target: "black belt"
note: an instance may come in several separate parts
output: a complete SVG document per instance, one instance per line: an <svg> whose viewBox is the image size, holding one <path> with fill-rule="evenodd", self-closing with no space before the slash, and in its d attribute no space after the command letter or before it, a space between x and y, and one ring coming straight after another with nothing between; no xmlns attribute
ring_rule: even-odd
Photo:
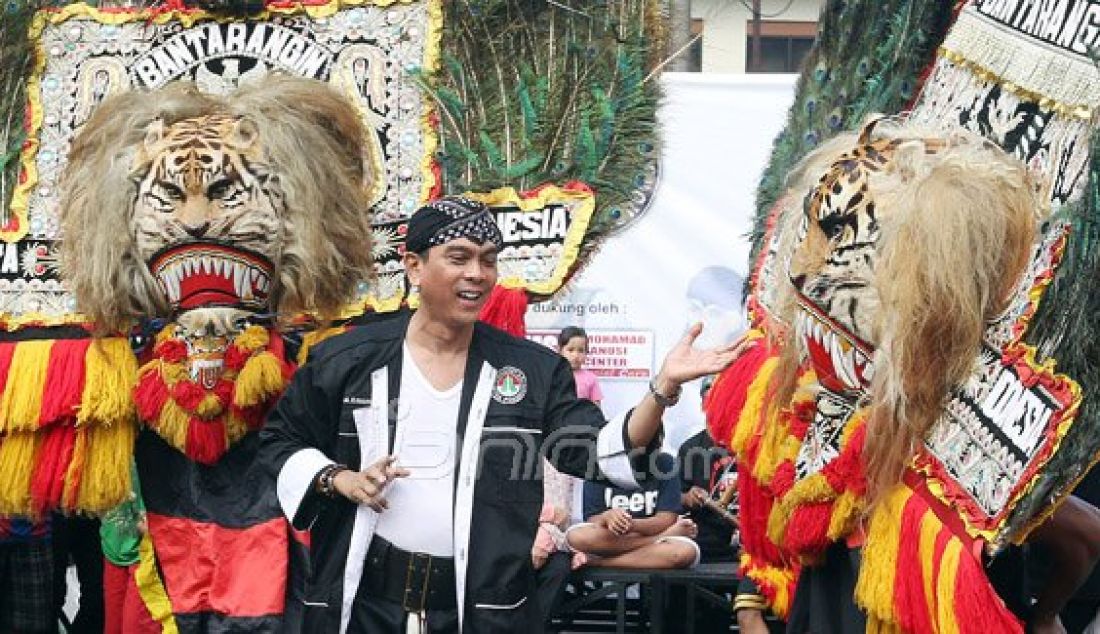
<svg viewBox="0 0 1100 634"><path fill-rule="evenodd" d="M457 608L454 559L450 557L442 557L421 553L413 553L401 549L375 534L372 539L368 551L363 574L363 582L369 595L383 598L399 604L408 612L421 613L427 610L444 610Z"/></svg>

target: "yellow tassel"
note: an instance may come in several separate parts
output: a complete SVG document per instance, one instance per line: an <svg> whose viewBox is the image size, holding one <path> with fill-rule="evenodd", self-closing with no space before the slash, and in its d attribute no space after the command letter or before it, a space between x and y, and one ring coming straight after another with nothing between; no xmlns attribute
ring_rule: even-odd
<svg viewBox="0 0 1100 634"><path fill-rule="evenodd" d="M954 608L954 598L957 572L962 545L957 538L952 537L947 543L943 553L936 588L937 612L936 616L937 634L958 634L959 630Z"/></svg>
<svg viewBox="0 0 1100 634"><path fill-rule="evenodd" d="M250 358L241 370L235 383L233 402L240 407L249 407L264 403L274 395L284 389L285 383L280 362L272 353L265 351Z"/></svg>
<svg viewBox="0 0 1100 634"><path fill-rule="evenodd" d="M11 362L8 378L0 404L0 431L9 432L29 432L38 428L44 387L53 342L48 340L18 342L16 345Z"/></svg>
<svg viewBox="0 0 1100 634"><path fill-rule="evenodd" d="M752 466L752 474L759 482L770 483L778 466L782 460L782 456L791 452L783 450L785 446L793 443L787 442L790 437L790 426L786 415L781 415L774 409L767 414L768 419L762 426L762 433L759 443L759 449L756 462ZM797 447L797 441L793 441L794 446Z"/></svg>
<svg viewBox="0 0 1100 634"><path fill-rule="evenodd" d="M199 403L194 412L198 418L205 420L213 419L223 412L225 407L215 394L207 393Z"/></svg>
<svg viewBox="0 0 1100 634"><path fill-rule="evenodd" d="M779 502L773 506L769 515L767 530L768 537L774 543L782 545L786 528L795 509L803 505L829 501L837 496L836 492L824 477L819 474L814 474L799 481L792 488Z"/></svg>
<svg viewBox="0 0 1100 634"><path fill-rule="evenodd" d="M862 550L862 558L855 591L857 603L872 617L890 623L896 622L893 601L902 511L913 493L907 487L900 485L892 490L873 512L870 518L866 542Z"/></svg>
<svg viewBox="0 0 1100 634"><path fill-rule="evenodd" d="M767 390L773 373L778 363L778 358L773 357L766 360L763 364L747 390L745 405L738 419L731 442L731 446L736 454L743 455L748 443L761 424L761 413L763 408L767 406Z"/></svg>
<svg viewBox="0 0 1100 634"><path fill-rule="evenodd" d="M312 348L323 341L346 331L346 327L341 326L313 331L306 334L302 337L302 343L298 353L296 361L300 365L305 363Z"/></svg>
<svg viewBox="0 0 1100 634"><path fill-rule="evenodd" d="M785 460L793 460L797 455L801 442L790 435L789 413L785 411L781 413L778 408L773 407L767 415L768 419L762 426L762 434L757 461L753 466L753 475L759 482L770 483L777 467ZM813 400L812 392L803 388L816 381L816 375L810 370L799 376L796 394L789 406L791 411L797 410L801 403Z"/></svg>
<svg viewBox="0 0 1100 634"><path fill-rule="evenodd" d="M248 351L256 351L266 348L269 342L269 335L266 329L260 326L253 325L248 327L239 335L233 340L233 344Z"/></svg>
<svg viewBox="0 0 1100 634"><path fill-rule="evenodd" d="M766 527L766 533L770 541L775 544L783 544L783 537L790 519L790 512L787 506L780 503L775 503L771 508L769 514Z"/></svg>
<svg viewBox="0 0 1100 634"><path fill-rule="evenodd" d="M868 634L903 634L901 628L889 622L882 621L870 615L867 620L867 625L865 631Z"/></svg>
<svg viewBox="0 0 1100 634"><path fill-rule="evenodd" d="M827 532L828 539L837 541L851 534L863 512L864 506L864 498L849 491L845 491L837 499L835 503Z"/></svg>
<svg viewBox="0 0 1100 634"><path fill-rule="evenodd" d="M30 516L33 512L30 496L30 486L39 440L39 434L27 432L7 435L0 444L0 515Z"/></svg>
<svg viewBox="0 0 1100 634"><path fill-rule="evenodd" d="M934 512L928 510L922 515L920 527L919 550L923 590L930 623L936 623L936 598L934 581L935 551L937 536L944 526Z"/></svg>
<svg viewBox="0 0 1100 634"><path fill-rule="evenodd" d="M227 446L231 446L246 435L249 430L245 421L231 412L226 416L225 427L227 442Z"/></svg>
<svg viewBox="0 0 1100 634"><path fill-rule="evenodd" d="M146 364L142 369L141 374L158 368L161 373L162 378L167 386L172 387L178 382L182 380L190 380L190 374L185 364L181 363L167 363L160 359L156 359Z"/></svg>
<svg viewBox="0 0 1100 634"><path fill-rule="evenodd" d="M127 338L96 339L89 347L86 357L86 379L77 421L78 425L91 424L110 425L128 423L134 419L136 414L132 393L138 375L138 365Z"/></svg>
<svg viewBox="0 0 1100 634"><path fill-rule="evenodd" d="M160 414L156 422L156 432L170 444L182 451L186 445L187 434L190 417L188 413L184 410L172 399L167 399L162 407Z"/></svg>
<svg viewBox="0 0 1100 634"><path fill-rule="evenodd" d="M78 506L81 511L96 513L104 512L116 506L129 497L132 489L130 465L136 434L136 425L131 421L106 427L98 426L88 429L86 459L82 476L78 500Z"/></svg>
<svg viewBox="0 0 1100 634"><path fill-rule="evenodd" d="M61 504L62 508L68 511L77 511L81 478L83 474L87 456L87 446L90 429L85 427L77 430L72 456L65 473Z"/></svg>
<svg viewBox="0 0 1100 634"><path fill-rule="evenodd" d="M770 605L773 612L782 618L788 613L790 606L789 588L793 580L793 574L791 570L768 565L753 564L746 568L746 574L760 586L775 588L775 596Z"/></svg>
<svg viewBox="0 0 1100 634"><path fill-rule="evenodd" d="M780 452L781 441L789 435L789 427L785 415L781 415L774 407L767 414L767 419L761 426L757 457L755 463L751 465L752 469L752 474L760 483L770 483L774 474L775 469L778 465L777 458Z"/></svg>
<svg viewBox="0 0 1100 634"><path fill-rule="evenodd" d="M840 447L846 447L851 437L855 431L865 424L870 412L870 407L864 407L854 411L842 431L841 442Z"/></svg>
<svg viewBox="0 0 1100 634"><path fill-rule="evenodd" d="M176 324L167 324L157 335L155 339L156 345L175 338L177 328Z"/></svg>

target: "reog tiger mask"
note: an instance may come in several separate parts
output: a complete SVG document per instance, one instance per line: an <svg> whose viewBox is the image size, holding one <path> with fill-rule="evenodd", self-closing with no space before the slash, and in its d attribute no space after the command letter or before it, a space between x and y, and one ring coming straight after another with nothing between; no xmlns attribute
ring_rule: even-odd
<svg viewBox="0 0 1100 634"><path fill-rule="evenodd" d="M104 101L75 138L62 184L63 269L81 310L102 331L125 331L140 317L171 317L175 312L201 306L239 304L252 310L272 310L284 316L306 311L332 316L347 302L359 282L369 278L371 267L368 191L374 177L363 161L365 130L354 107L323 82L275 75L223 98L201 94L191 83L177 83L150 93L126 93ZM221 288L210 289L210 280L225 280ZM202 274L204 283L187 285Z"/></svg>
<svg viewBox="0 0 1100 634"><path fill-rule="evenodd" d="M857 135L843 135L807 158L794 188L804 204L787 208L784 224L795 236L789 243L784 296L780 301L778 319L788 325L780 374L781 400L789 398L797 368L811 366L821 387L871 407L872 419L864 454L873 491L891 482L940 414L951 388L962 383L973 369L987 323L1003 310L1027 263L1037 230L1035 196L1024 165L987 141L961 132L948 137L903 122L883 121L870 123Z"/></svg>

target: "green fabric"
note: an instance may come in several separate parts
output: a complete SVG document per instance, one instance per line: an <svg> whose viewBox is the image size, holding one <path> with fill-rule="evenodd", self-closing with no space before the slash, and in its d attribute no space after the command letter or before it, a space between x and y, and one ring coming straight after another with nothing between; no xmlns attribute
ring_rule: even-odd
<svg viewBox="0 0 1100 634"><path fill-rule="evenodd" d="M145 512L141 497L137 471L135 465L131 463L132 492L131 498L105 514L101 521L100 534L103 553L106 560L117 566L129 566L137 564L139 560L139 547L142 537L138 525Z"/></svg>

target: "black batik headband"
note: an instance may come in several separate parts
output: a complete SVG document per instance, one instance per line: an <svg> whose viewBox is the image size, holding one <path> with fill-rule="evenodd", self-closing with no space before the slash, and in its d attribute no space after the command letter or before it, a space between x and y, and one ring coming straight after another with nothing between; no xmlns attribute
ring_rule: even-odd
<svg viewBox="0 0 1100 634"><path fill-rule="evenodd" d="M488 207L481 202L459 196L448 196L431 202L418 209L411 217L408 223L406 237L406 251L412 253L421 253L434 246L438 246L459 238L466 238L478 244L493 243L499 249L503 247L503 237Z"/></svg>

